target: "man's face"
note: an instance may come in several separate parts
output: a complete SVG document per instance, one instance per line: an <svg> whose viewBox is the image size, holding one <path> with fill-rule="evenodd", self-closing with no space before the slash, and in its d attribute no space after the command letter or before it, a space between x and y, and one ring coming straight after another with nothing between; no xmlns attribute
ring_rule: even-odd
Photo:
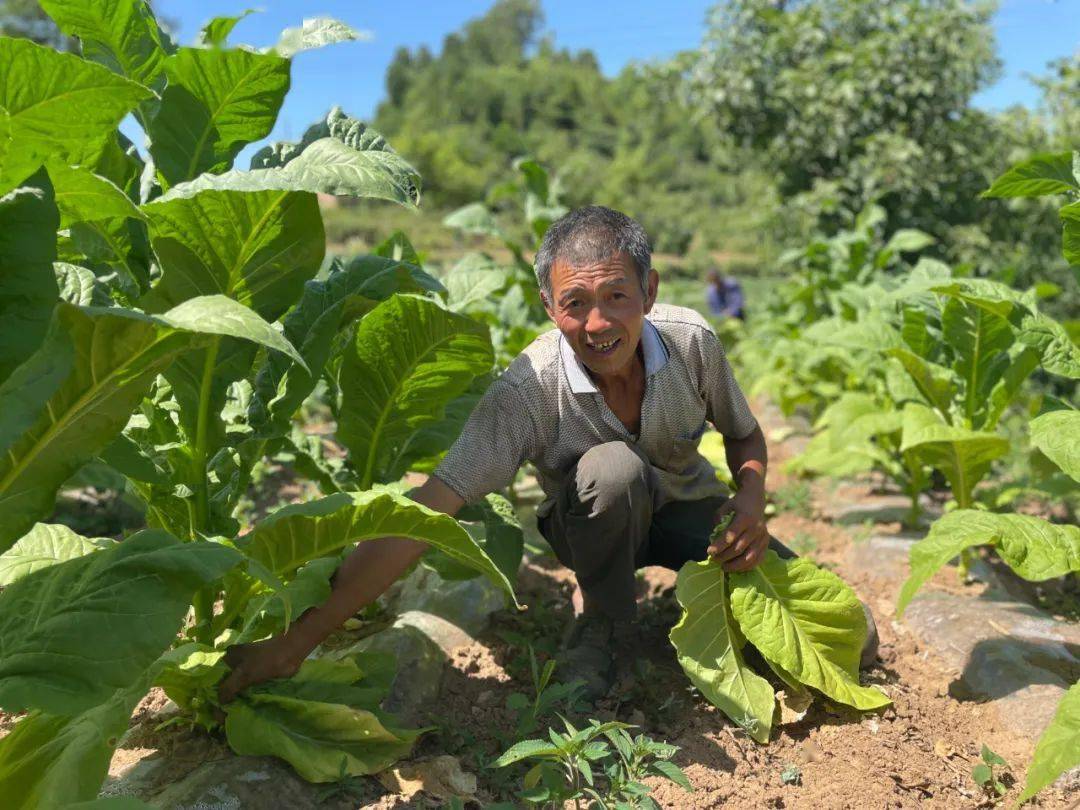
<svg viewBox="0 0 1080 810"><path fill-rule="evenodd" d="M631 257L626 252L619 252L598 263L574 266L557 259L551 270L551 300L544 301L548 314L587 368L599 376L616 375L625 371L634 360L645 318L655 301L658 284L658 273L650 269L647 293L642 291L637 270Z"/></svg>

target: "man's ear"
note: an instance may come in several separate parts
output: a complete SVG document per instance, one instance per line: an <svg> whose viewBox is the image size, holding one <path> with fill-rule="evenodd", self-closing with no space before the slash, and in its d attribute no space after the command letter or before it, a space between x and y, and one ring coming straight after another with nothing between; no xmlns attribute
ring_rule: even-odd
<svg viewBox="0 0 1080 810"><path fill-rule="evenodd" d="M644 312L648 315L656 301L658 292L659 280L659 274L654 268L650 268L645 296Z"/></svg>

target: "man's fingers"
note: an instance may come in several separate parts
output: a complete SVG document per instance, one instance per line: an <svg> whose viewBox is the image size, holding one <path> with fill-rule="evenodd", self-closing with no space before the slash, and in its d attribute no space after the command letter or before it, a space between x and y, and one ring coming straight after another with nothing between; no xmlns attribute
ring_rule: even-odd
<svg viewBox="0 0 1080 810"><path fill-rule="evenodd" d="M244 675L242 670L233 670L221 683L218 688L218 698L221 703L227 703L234 699L239 692L247 685L244 682Z"/></svg>
<svg viewBox="0 0 1080 810"><path fill-rule="evenodd" d="M750 570L760 563L768 546L768 534L763 532L756 538L745 549L742 553L723 562L724 570L730 572L744 572Z"/></svg>

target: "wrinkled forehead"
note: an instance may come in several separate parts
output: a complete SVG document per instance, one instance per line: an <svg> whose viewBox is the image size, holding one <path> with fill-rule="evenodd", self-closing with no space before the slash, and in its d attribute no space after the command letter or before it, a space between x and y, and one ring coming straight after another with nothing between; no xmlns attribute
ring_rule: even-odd
<svg viewBox="0 0 1080 810"><path fill-rule="evenodd" d="M551 281L553 293L570 286L596 286L634 281L636 277L636 269L632 257L624 251L615 251L602 255L580 255L575 258L560 256L555 260L551 272Z"/></svg>

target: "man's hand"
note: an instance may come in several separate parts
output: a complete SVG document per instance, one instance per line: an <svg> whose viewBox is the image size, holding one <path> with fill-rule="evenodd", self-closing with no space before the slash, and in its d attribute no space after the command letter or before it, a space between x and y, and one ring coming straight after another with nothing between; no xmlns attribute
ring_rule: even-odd
<svg viewBox="0 0 1080 810"><path fill-rule="evenodd" d="M765 496L763 483L755 482L743 487L717 510L714 518L717 522L728 513L733 514L734 518L719 540L714 540L708 549L709 555L719 560L723 565L724 571L739 572L750 570L762 561L769 544L769 536L765 523Z"/></svg>
<svg viewBox="0 0 1080 810"><path fill-rule="evenodd" d="M229 702L241 691L249 686L273 679L290 677L298 670L300 665L289 652L288 644L281 635L255 643L231 646L226 650L225 661L232 669L230 673L219 685L218 696L221 703Z"/></svg>

